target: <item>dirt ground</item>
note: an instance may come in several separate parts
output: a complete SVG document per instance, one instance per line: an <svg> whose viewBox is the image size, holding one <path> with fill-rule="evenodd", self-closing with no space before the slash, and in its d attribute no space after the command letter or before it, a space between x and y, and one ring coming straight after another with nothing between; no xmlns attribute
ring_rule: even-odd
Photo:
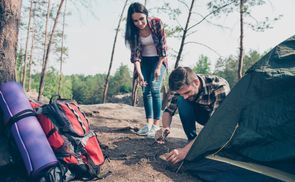
<svg viewBox="0 0 295 182"><path fill-rule="evenodd" d="M106 161L103 167L103 172L108 170L113 171L111 175L100 181L140 181L144 182L157 181L161 182L166 181L197 181L199 180L188 174L183 173L179 174L175 173L179 165L174 166L160 159L158 156L175 148L183 146L186 142L185 136L183 132L181 124L178 117L174 117L172 134L169 136L168 141L163 145L155 143L154 140L134 134L130 129L143 127L145 120L144 112L143 108L132 107L124 104L105 104L101 105L85 106L81 107L89 114L93 117L89 117L92 123L92 129L97 132L98 137L103 145L103 149L110 159L110 162Z"/></svg>
<svg viewBox="0 0 295 182"><path fill-rule="evenodd" d="M178 116L173 118L172 131L166 143L164 144L158 144L154 142L154 139L150 139L145 137L136 135L131 130L142 127L145 123L144 109L139 107L133 107L123 104L99 104L97 105L85 105L81 106L82 110L86 113L92 125L92 129L96 132L99 139L102 144L102 148L104 152L109 158L102 167L103 172L111 171L111 174L104 179L98 181L112 182L110 181L131 181L148 182L153 181L157 182L176 181L186 182L195 181L200 181L187 173L176 173L178 165L174 166L160 159L158 156L175 148L183 146L186 142L185 136ZM8 172L4 174L0 174L0 181L29 181L24 178L24 171L20 168L17 173L14 168L11 170L7 169Z"/></svg>

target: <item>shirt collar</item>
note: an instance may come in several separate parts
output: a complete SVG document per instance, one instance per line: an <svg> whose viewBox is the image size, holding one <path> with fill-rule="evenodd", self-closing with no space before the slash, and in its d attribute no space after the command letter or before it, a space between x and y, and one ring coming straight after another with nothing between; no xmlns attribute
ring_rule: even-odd
<svg viewBox="0 0 295 182"><path fill-rule="evenodd" d="M205 79L203 75L195 75L198 77L202 84L201 88L199 92L202 93L200 92L204 92L204 94L209 94L209 92L206 86L206 84Z"/></svg>
<svg viewBox="0 0 295 182"><path fill-rule="evenodd" d="M204 78L200 75L197 75L196 73L197 80L198 78L201 83L202 84L200 89L199 92L187 100L192 101L197 101L201 100L203 96L207 94L208 92L207 88L205 86L205 82Z"/></svg>

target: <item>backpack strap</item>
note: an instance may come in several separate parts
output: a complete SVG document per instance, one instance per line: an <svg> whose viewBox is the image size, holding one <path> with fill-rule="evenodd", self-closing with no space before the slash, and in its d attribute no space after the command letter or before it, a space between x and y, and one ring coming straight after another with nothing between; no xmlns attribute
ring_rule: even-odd
<svg viewBox="0 0 295 182"><path fill-rule="evenodd" d="M46 135L47 139L57 131L56 127L53 127Z"/></svg>
<svg viewBox="0 0 295 182"><path fill-rule="evenodd" d="M86 128L77 112L71 107L69 103L72 103L71 100L67 99L62 99L59 95L55 95L51 97L49 104L48 104L46 109L47 114L44 115L53 115L51 116L55 119L55 123L59 129L59 131L63 133L64 134L69 132L73 134L77 137L80 137L80 135L76 134L76 132L72 130L69 126L68 117L67 119L65 115L61 110L60 105L66 106L66 107L70 109L77 119L82 129L84 134L88 133L86 132L87 128ZM88 120L87 123L89 123Z"/></svg>
<svg viewBox="0 0 295 182"><path fill-rule="evenodd" d="M69 103L66 102L65 105L73 112L77 119L80 125L83 130L84 134L86 134L86 128L84 124L83 123L83 122L77 112L71 107ZM87 122L88 124L88 121Z"/></svg>
<svg viewBox="0 0 295 182"><path fill-rule="evenodd" d="M51 104L52 103L56 101L56 100L60 100L61 99L60 95L53 95L50 99L49 103Z"/></svg>
<svg viewBox="0 0 295 182"><path fill-rule="evenodd" d="M83 113L81 109L76 103L73 103L81 112L84 117L85 118L87 123L89 124L87 125L90 125L89 121L84 111Z"/></svg>

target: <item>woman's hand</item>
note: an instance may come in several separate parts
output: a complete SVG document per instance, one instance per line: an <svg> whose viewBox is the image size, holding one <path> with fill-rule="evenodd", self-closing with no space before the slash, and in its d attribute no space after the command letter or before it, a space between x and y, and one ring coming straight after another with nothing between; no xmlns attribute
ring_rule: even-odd
<svg viewBox="0 0 295 182"><path fill-rule="evenodd" d="M157 81L158 81L161 73L161 66L159 69L158 66L155 70L154 75L154 80Z"/></svg>
<svg viewBox="0 0 295 182"><path fill-rule="evenodd" d="M139 74L138 77L138 81L139 85L144 87L148 84L147 83L144 79L143 75L141 74Z"/></svg>

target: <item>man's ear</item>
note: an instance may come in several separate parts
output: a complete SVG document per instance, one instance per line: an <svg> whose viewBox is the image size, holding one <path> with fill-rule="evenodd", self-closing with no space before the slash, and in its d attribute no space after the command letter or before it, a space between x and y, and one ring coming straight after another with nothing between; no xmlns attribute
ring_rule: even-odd
<svg viewBox="0 0 295 182"><path fill-rule="evenodd" d="M200 83L199 79L194 79L193 82L197 85L201 84Z"/></svg>
<svg viewBox="0 0 295 182"><path fill-rule="evenodd" d="M201 86L201 83L199 79L195 79L196 80L193 80L194 85L195 83L195 88L196 86L198 91L199 90Z"/></svg>

